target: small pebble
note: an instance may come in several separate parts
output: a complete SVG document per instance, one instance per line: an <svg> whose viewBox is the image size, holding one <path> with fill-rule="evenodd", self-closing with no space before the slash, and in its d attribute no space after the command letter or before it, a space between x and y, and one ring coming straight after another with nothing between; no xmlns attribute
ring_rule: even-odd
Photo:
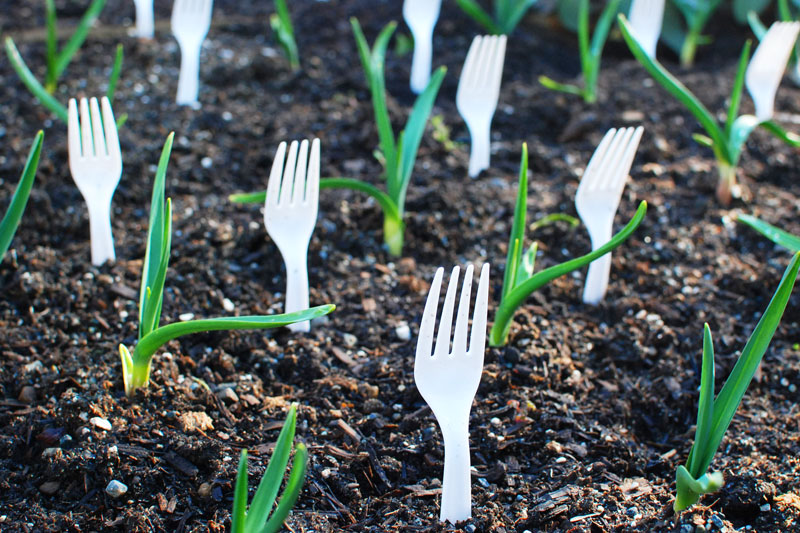
<svg viewBox="0 0 800 533"><path fill-rule="evenodd" d="M718 529L723 529L725 526L724 522L720 516L721 515L715 514L713 516L712 514L710 521L712 525Z"/></svg>
<svg viewBox="0 0 800 533"><path fill-rule="evenodd" d="M343 341L345 345L349 347L353 347L357 344L358 340L356 336L352 334L348 333L344 333L343 336Z"/></svg>
<svg viewBox="0 0 800 533"><path fill-rule="evenodd" d="M237 403L239 400L238 396L233 389L226 387L221 389L217 392L217 396L222 400L229 403Z"/></svg>
<svg viewBox="0 0 800 533"><path fill-rule="evenodd" d="M47 447L42 453L42 457L58 457L62 452L61 448L57 447Z"/></svg>
<svg viewBox="0 0 800 533"><path fill-rule="evenodd" d="M105 490L108 495L113 498L117 498L123 495L127 492L128 488L126 485L121 482L116 480L110 481Z"/></svg>
<svg viewBox="0 0 800 533"><path fill-rule="evenodd" d="M28 404L33 403L36 399L36 389L32 386L24 386L19 393L18 400L24 403Z"/></svg>
<svg viewBox="0 0 800 533"><path fill-rule="evenodd" d="M223 302L223 307L226 312L232 312L235 310L235 306L233 302L229 299L228 298L224 298L222 304Z"/></svg>
<svg viewBox="0 0 800 533"><path fill-rule="evenodd" d="M179 320L182 321L189 321L193 319L195 315L193 314L195 313L184 313L179 315Z"/></svg>
<svg viewBox="0 0 800 533"><path fill-rule="evenodd" d="M408 341L411 337L411 332L409 327L407 323L403 322L396 327L395 332L397 338L403 341Z"/></svg>
<svg viewBox="0 0 800 533"><path fill-rule="evenodd" d="M212 489L212 485L209 483L202 483L198 489L198 493L201 498L208 498L211 494Z"/></svg>
<svg viewBox="0 0 800 533"><path fill-rule="evenodd" d="M25 373L37 372L41 372L44 368L42 362L37 360L31 363L27 364L23 367Z"/></svg>
<svg viewBox="0 0 800 533"><path fill-rule="evenodd" d="M56 493L60 487L60 482L56 481L49 481L40 485L39 489L43 494L51 495Z"/></svg>
<svg viewBox="0 0 800 533"><path fill-rule="evenodd" d="M201 161L201 163L202 167L206 169L210 168L213 164L213 162L212 158L208 157L203 157Z"/></svg>
<svg viewBox="0 0 800 533"><path fill-rule="evenodd" d="M109 421L101 417L92 417L89 421L92 425L100 429L107 431L111 431L112 427Z"/></svg>

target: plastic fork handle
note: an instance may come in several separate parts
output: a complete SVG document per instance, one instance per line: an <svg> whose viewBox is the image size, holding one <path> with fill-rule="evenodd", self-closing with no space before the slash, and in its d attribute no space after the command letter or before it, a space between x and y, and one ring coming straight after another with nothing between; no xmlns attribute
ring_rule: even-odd
<svg viewBox="0 0 800 533"><path fill-rule="evenodd" d="M608 287L612 257L611 251L592 262L589 266L583 293L583 302L588 304L595 305L599 304L605 296Z"/></svg>
<svg viewBox="0 0 800 533"><path fill-rule="evenodd" d="M490 160L490 140L491 120L487 121L482 121L469 126L471 138L471 146L468 175L472 178L477 177L481 171L489 168Z"/></svg>
<svg viewBox="0 0 800 533"><path fill-rule="evenodd" d="M153 0L135 0L136 16L136 37L147 39L152 39L154 35L154 23Z"/></svg>
<svg viewBox="0 0 800 533"><path fill-rule="evenodd" d="M91 205L87 204L89 215L90 229L91 256L93 265L98 266L104 263L108 260L115 260L115 253L114 244L110 220L110 202L107 204Z"/></svg>
<svg viewBox="0 0 800 533"><path fill-rule="evenodd" d="M414 48L411 68L410 85L411 90L416 94L422 93L429 83L430 77L432 58L432 47L433 25L429 28L419 29L413 32L414 40Z"/></svg>
<svg viewBox="0 0 800 533"><path fill-rule="evenodd" d="M450 420L440 426L442 430L445 450L442 496L440 515L440 522L449 521L454 524L459 521L468 520L471 516L471 485L468 416L466 418L458 417L454 420Z"/></svg>
<svg viewBox="0 0 800 533"><path fill-rule="evenodd" d="M199 66L201 45L195 46L181 46L181 63L176 101L177 105L190 105L196 103L198 99L199 77Z"/></svg>
<svg viewBox="0 0 800 533"><path fill-rule="evenodd" d="M289 313L291 312L304 310L309 308L309 287L307 265L307 246L301 252L284 257L287 274L287 282L285 312ZM310 321L304 321L291 324L287 326L292 332L306 332L310 331Z"/></svg>

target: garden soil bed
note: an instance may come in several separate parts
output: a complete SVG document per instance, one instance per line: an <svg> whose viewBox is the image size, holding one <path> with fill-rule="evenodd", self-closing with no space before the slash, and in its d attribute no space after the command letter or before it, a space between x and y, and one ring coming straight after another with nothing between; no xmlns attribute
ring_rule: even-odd
<svg viewBox="0 0 800 533"><path fill-rule="evenodd" d="M672 511L675 468L685 461L694 435L703 321L714 330L719 388L777 286L790 255L734 221L736 213L753 213L798 234L799 154L758 130L749 141L740 172L752 196L722 209L713 198L716 178L711 152L693 142L696 121L651 80L619 41L609 43L603 62L598 105L547 91L535 81L541 73L566 82L578 76L577 39L540 14L530 14L509 41L500 103L493 125L492 167L477 179L467 178L468 134L454 104L458 74L475 25L447 1L436 29L434 62L450 68L433 112L451 129L452 146L425 134L409 190L405 256L395 260L382 249L381 215L375 203L353 192L324 190L309 257L311 302L338 305L305 336L280 331L197 334L170 343L154 357L152 385L131 399L124 397L117 345L135 343L138 289L154 168L167 133L177 132L166 185L174 205L172 255L161 323L183 315L264 314L282 311L285 275L280 254L266 234L259 206L230 204L227 194L263 188L278 142L315 136L322 140L322 175L350 176L381 183L372 110L347 17L358 16L370 41L387 21L401 19L400 1L291 2L304 71L292 74L267 29L271 3L219 0L203 57L200 110L174 106L179 50L168 32L169 7L157 1L157 40L146 44L127 35L134 3L110 0L98 26L69 68L57 96L95 95L104 89L114 44L124 43L126 58L114 112L130 116L120 133L125 169L112 206L118 261L98 268L90 265L87 213L67 166L66 129L29 96L6 61L0 61L0 169L3 204L12 192L35 132L45 124L44 155L27 211L0 274L0 531L222 531L228 528L239 450L250 449L251 486L260 478L290 401L300 403L297 436L312 453L305 488L286 526L292 531L450 531L437 522L443 454L440 430L413 384L416 331L430 280L437 266L492 263L491 316L499 298L522 141L531 149L529 221L557 212L575 215L573 200L581 171L607 128L643 124L645 131L617 217L618 226L630 219L641 199L649 202L647 217L631 239L614 253L609 295L597 308L581 303L583 271L557 280L535 293L516 315L507 347L487 349L483 377L472 410L473 518L455 529L466 531L800 531L800 421L797 386L800 376L800 294L792 296L781 326L712 466L726 474L726 486L677 518ZM681 70L665 49L665 63L714 110L723 110L746 32L723 13L708 27L715 43L700 49L696 67ZM2 0L0 23L38 74L43 73L43 15L38 5ZM586 231L557 223L536 231L539 270L588 251ZM401 124L414 100L407 87L410 56L390 54L386 69L393 123ZM775 104L789 130L800 130L800 90L785 81ZM57 2L65 28L74 25L83 2ZM116 500L104 492L110 480L123 481L129 491ZM93 424L94 416L109 421L110 431Z"/></svg>

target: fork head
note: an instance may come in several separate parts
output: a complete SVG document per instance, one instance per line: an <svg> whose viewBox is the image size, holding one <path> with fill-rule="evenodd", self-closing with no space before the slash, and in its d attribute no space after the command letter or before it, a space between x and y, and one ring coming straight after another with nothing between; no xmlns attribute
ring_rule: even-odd
<svg viewBox="0 0 800 533"><path fill-rule="evenodd" d="M403 4L403 15L404 19L413 33L420 32L432 32L440 14L441 0L405 0Z"/></svg>
<svg viewBox="0 0 800 533"><path fill-rule="evenodd" d="M467 55L461 74L457 92L457 107L459 111L466 120L469 115L479 114L484 115L488 112L490 118L496 107L499 96L507 39L505 35L485 35L474 38Z"/></svg>
<svg viewBox="0 0 800 533"><path fill-rule="evenodd" d="M461 292L451 346L451 332L456 290L460 270L458 266L453 269L447 291L434 347L433 342L440 290L443 276L443 268L438 269L431 285L421 321L416 353L414 372L415 382L420 393L431 408L440 424L454 417L468 416L472 402L481 378L484 356L488 302L489 274L489 264L483 264L474 308L470 338L467 347L467 336L471 290L473 277L473 265L467 267Z"/></svg>
<svg viewBox="0 0 800 533"><path fill-rule="evenodd" d="M630 168L643 132L643 127L618 129L612 128L605 135L586 168L577 191L575 202L577 212L591 233L592 227L598 225L597 218L609 225L613 221Z"/></svg>
<svg viewBox="0 0 800 533"><path fill-rule="evenodd" d="M175 0L171 18L171 30L181 46L189 44L200 46L207 35L211 23L213 7L213 0Z"/></svg>
<svg viewBox="0 0 800 533"><path fill-rule="evenodd" d="M75 182L88 204L109 202L121 177L122 161L116 124L111 106L107 97L103 97L99 106L97 98L80 99L80 120L77 101L71 98L68 107L68 147L70 171Z"/></svg>
<svg viewBox="0 0 800 533"><path fill-rule="evenodd" d="M286 142L282 142L278 147L269 178L265 203L264 219L267 231L284 255L295 249L306 250L315 225L318 211L320 168L320 139L314 139L310 144L307 139L301 142L293 141L289 148L288 157L286 157ZM309 158L309 143L312 148Z"/></svg>
<svg viewBox="0 0 800 533"><path fill-rule="evenodd" d="M755 105L756 117L761 121L769 120L773 114L775 94L782 78L800 29L800 22L775 22L770 27L754 53L747 68L745 76L745 83Z"/></svg>

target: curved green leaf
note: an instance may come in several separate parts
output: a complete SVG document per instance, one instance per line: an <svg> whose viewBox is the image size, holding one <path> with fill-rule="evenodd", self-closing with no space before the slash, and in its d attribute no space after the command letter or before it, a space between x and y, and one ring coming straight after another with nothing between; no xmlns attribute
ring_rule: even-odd
<svg viewBox="0 0 800 533"><path fill-rule="evenodd" d="M7 36L5 40L5 46L6 52L12 67L18 75L23 83L34 96L47 108L66 124L68 120L68 113L66 107L53 97L39 82L28 68L15 45L11 37Z"/></svg>
<svg viewBox="0 0 800 533"><path fill-rule="evenodd" d="M792 234L750 215L740 214L736 219L755 230L776 244L796 253L800 251L800 237Z"/></svg>
<svg viewBox="0 0 800 533"><path fill-rule="evenodd" d="M247 449L241 451L234 494L233 507L231 518L231 533L245 533L247 509L248 489Z"/></svg>
<svg viewBox="0 0 800 533"><path fill-rule="evenodd" d="M80 48L85 40L91 27L105 6L106 0L93 0L90 5L84 13L75 30L56 58L55 65L55 80L59 79L75 54Z"/></svg>
<svg viewBox="0 0 800 533"><path fill-rule="evenodd" d="M297 500L300 494L305 478L308 460L308 451L305 445L301 443L296 446L296 451L293 464L285 490L277 507L269 520L260 533L277 533L280 529Z"/></svg>
<svg viewBox="0 0 800 533"><path fill-rule="evenodd" d="M2 260L9 247L23 214L35 179L42 148L44 133L40 130L37 134L31 148L20 179L4 216L0 224L0 262Z"/></svg>
<svg viewBox="0 0 800 533"><path fill-rule="evenodd" d="M509 238L507 255L502 290L502 300L516 285L516 276L524 244L526 224L527 206L527 193L528 183L527 179L528 167L528 157L527 144L523 142L518 182L518 188L514 212L514 216Z"/></svg>
<svg viewBox="0 0 800 533"><path fill-rule="evenodd" d="M456 0L456 4L469 16L489 32L496 35L503 33L495 22L486 11L482 9L478 3L474 0Z"/></svg>

